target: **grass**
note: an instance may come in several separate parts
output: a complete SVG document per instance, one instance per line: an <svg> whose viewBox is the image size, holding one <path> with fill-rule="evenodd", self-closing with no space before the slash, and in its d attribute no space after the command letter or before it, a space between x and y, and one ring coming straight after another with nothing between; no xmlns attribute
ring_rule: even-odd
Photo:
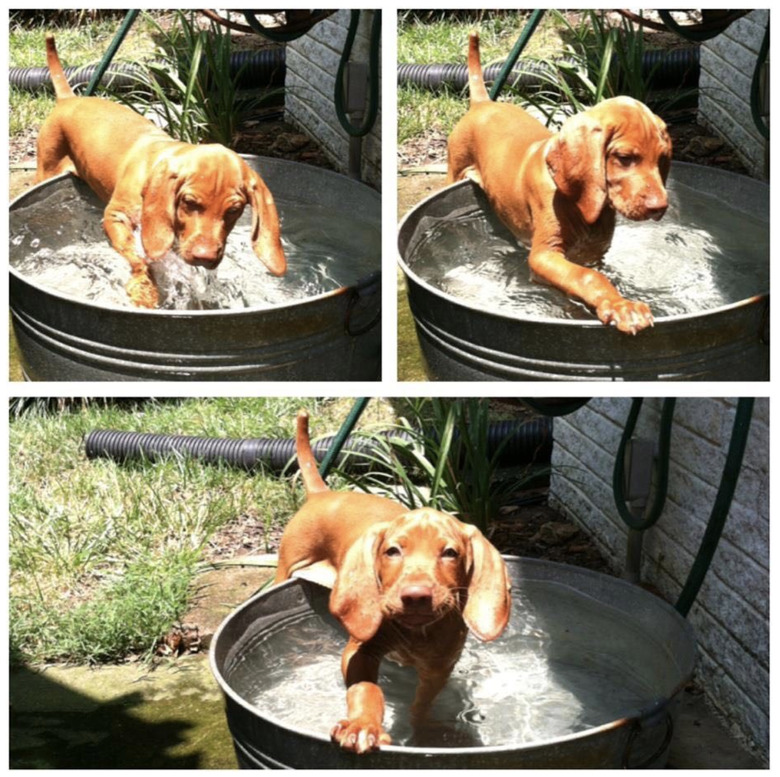
<svg viewBox="0 0 780 777"><path fill-rule="evenodd" d="M191 143L217 142L232 148L238 134L238 127L250 118L263 102L283 97L284 89L276 89L256 95L239 94L240 72L231 73L231 57L234 49L231 32L225 27L210 20L206 29L201 28L197 11L176 11L170 24L154 24L154 36L158 41L155 59L135 75L135 86L131 93L121 95L122 101L143 115L156 114L169 134L181 141Z"/></svg>
<svg viewBox="0 0 780 777"><path fill-rule="evenodd" d="M467 54L469 34L476 29L480 35L480 48L483 65L504 60L525 26L529 12L498 13L475 20L449 15L431 21L421 20L414 13L404 12L399 18L398 53L398 63L465 63ZM553 53L561 45L552 17L546 16L535 32L525 50L525 54L534 56Z"/></svg>
<svg viewBox="0 0 780 777"><path fill-rule="evenodd" d="M411 12L404 12L399 17L398 42L398 63L436 64L441 63L465 63L469 33L477 28L480 34L480 48L483 66L505 59L523 30L528 17L528 12L500 13L484 17L478 21L450 15L432 19L423 19ZM467 94L436 93L410 86L398 86L398 142L403 143L432 131L449 133L456 122L468 110ZM525 56L550 56L560 50L561 44L553 18L549 14L544 17L525 50Z"/></svg>
<svg viewBox="0 0 780 777"><path fill-rule="evenodd" d="M121 20L113 18L93 20L85 17L78 25L58 26L26 26L12 21L9 30L9 67L45 67L45 33L52 32L55 36L62 64L67 67L95 64L99 62L118 28ZM9 90L9 133L11 137L37 129L54 106L54 96L47 92L30 93L11 86ZM150 20L141 15L136 21L114 60L138 61L151 55L155 46L151 34L153 27Z"/></svg>
<svg viewBox="0 0 780 777"><path fill-rule="evenodd" d="M249 399L168 400L112 403L68 403L62 411L33 410L12 418L10 425L9 563L11 652L16 661L39 662L59 660L88 662L120 659L130 653L148 654L174 621L186 613L197 566L218 530L243 514L258 513L266 528L284 526L302 496L289 478L263 473L250 474L224 466L206 466L176 456L158 463L138 462L121 465L102 459L87 461L81 443L87 431L102 428L225 437L293 437L296 411L304 405L312 412L312 436L336 432L353 400ZM386 403L374 399L361 420L361 427L395 418L395 411Z"/></svg>

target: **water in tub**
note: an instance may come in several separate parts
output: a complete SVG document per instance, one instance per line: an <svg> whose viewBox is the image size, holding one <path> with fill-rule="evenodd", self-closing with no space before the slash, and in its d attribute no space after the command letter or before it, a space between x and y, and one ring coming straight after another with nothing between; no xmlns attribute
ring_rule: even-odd
<svg viewBox="0 0 780 777"><path fill-rule="evenodd" d="M699 313L768 292L769 284L769 229L767 220L729 206L727 193L701 191L678 181L669 181L669 209L660 221L633 222L619 216L611 248L598 267L613 283L624 297L648 303L656 317ZM447 218L423 217L406 262L420 279L466 304L511 315L566 319L593 320L593 313L582 303L567 297L560 291L531 281L526 251L492 213L475 206L469 206Z"/></svg>
<svg viewBox="0 0 780 777"><path fill-rule="evenodd" d="M668 676L670 657L665 645L629 621L624 613L609 608L570 587L549 582L526 581L514 599L510 626L496 642L481 643L471 636L447 685L435 701L426 724L414 731L409 724L409 710L416 684L416 671L383 660L378 681L386 697L385 727L396 745L427 747L480 747L519 746L544 742L582 732L638 712L674 690L660 687ZM226 677L232 688L256 707L261 715L289 727L328 738L331 727L346 715L345 690L340 669L340 658L347 636L312 613L287 619L246 650Z"/></svg>
<svg viewBox="0 0 780 777"><path fill-rule="evenodd" d="M250 241L251 212L248 207L229 237L224 257L216 270L190 266L172 252L150 266L161 295L161 309L243 309L292 303L351 284L380 269L380 236L378 226L339 210L338 203L328 208L276 199L282 222L282 240L289 268L284 277L271 276L253 252ZM62 187L41 202L17 210L10 252L11 265L28 280L55 293L110 307L133 307L124 287L131 274L128 262L111 248L102 227L103 206L96 200L85 200L72 189Z"/></svg>

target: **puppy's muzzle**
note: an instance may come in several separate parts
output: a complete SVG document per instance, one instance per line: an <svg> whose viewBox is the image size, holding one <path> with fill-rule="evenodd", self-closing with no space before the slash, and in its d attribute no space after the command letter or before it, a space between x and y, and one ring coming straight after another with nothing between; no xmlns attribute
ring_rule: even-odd
<svg viewBox="0 0 780 777"><path fill-rule="evenodd" d="M204 267L210 270L216 269L223 257L224 250L224 246L205 243L195 245L189 252L187 252L183 257L186 262L193 266Z"/></svg>

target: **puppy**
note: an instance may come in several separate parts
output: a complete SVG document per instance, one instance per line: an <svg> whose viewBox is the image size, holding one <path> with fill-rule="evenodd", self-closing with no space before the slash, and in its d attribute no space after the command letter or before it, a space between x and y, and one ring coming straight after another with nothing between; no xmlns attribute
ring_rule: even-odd
<svg viewBox="0 0 780 777"><path fill-rule="evenodd" d="M260 176L232 151L218 144L195 145L179 142L131 109L101 98L74 96L60 63L52 35L46 37L47 59L57 99L55 107L44 123L38 136L36 183L69 171L86 181L106 204L103 225L112 247L130 262L132 275L125 288L136 307L157 308L160 296L148 271L148 262L159 260L176 244L179 255L188 263L215 269L222 259L226 240L247 204L253 209L252 242L254 251L273 275L284 275L286 262L281 242L279 220L273 197ZM134 230L140 226L143 252L138 251Z"/></svg>
<svg viewBox="0 0 780 777"><path fill-rule="evenodd" d="M496 214L520 241L530 245L529 266L534 277L586 302L603 323L615 325L619 331L634 334L654 323L647 303L625 299L602 273L586 266L600 261L612 242L616 212L632 220L661 219L668 205L665 180L670 169L672 146L665 124L642 103L627 97L615 97L567 120L555 135L518 105L490 101L483 79L476 33L471 35L469 50L470 108L451 133L448 145L448 184L468 177L483 189Z"/></svg>
<svg viewBox="0 0 780 777"><path fill-rule="evenodd" d="M409 510L391 500L368 494L330 492L318 472L308 439L308 416L303 412L298 415L297 454L307 494L306 502L285 529L280 546L276 584L288 579L294 571L318 563L330 569L336 578L328 606L347 631L350 638L342 657L342 671L347 688L347 714L331 731L332 739L346 750L363 754L391 741L382 727L384 696L377 683L380 661L384 656L417 669L419 682L411 712L413 724L424 717L431 702L442 689L460 655L469 629L483 642L497 638L505 628L510 614L509 578L503 558L475 527L462 523L450 515L431 509Z"/></svg>

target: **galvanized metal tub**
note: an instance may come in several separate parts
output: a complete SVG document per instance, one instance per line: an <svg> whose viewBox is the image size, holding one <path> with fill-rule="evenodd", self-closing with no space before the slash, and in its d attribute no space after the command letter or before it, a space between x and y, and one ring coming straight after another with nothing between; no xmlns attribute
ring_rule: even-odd
<svg viewBox="0 0 780 777"><path fill-rule="evenodd" d="M148 310L102 306L44 289L12 268L10 272L10 302L14 328L27 380L204 380L322 381L380 379L381 336L380 311L381 298L380 245L365 248L376 253L376 271L350 285L291 304L239 310ZM336 173L289 161L247 156L246 161L260 173L276 196L311 205L338 206L355 218L378 226L381 222L381 199L374 190ZM46 181L17 198L10 206L11 234L18 209L46 200L55 188L70 187L86 200L98 201L85 183L69 174Z"/></svg>
<svg viewBox="0 0 780 777"><path fill-rule="evenodd" d="M409 212L400 225L398 239L399 263L405 275L409 301L429 377L444 380L570 380L601 381L645 380L769 380L769 288L757 288L751 296L727 305L693 314L656 317L655 326L632 338L596 320L571 320L513 315L474 305L447 294L421 278L407 261L418 229L424 217L447 218L450 213L477 205L489 208L481 191L468 180L434 193ZM765 218L768 232L769 186L747 177L714 168L674 162L671 178L722 199L732 208Z"/></svg>
<svg viewBox="0 0 780 777"><path fill-rule="evenodd" d="M343 751L327 739L329 730L336 720L317 720L316 731L290 726L249 702L240 677L253 652L271 632L284 636L284 629L304 618L316 618L323 632L338 628L327 609L329 589L297 578L256 596L230 615L221 625L210 647L210 665L224 693L227 719L241 768L586 768L659 767L665 764L674 728L676 697L691 677L695 661L695 641L691 627L671 606L640 588L619 579L572 566L524 558L506 557L512 579L515 604L525 597L524 606L534 607L534 591L544 592L546 604L539 614L540 623L555 615L548 596L576 594L594 603L615 626L610 633L595 632L586 622L567 622L563 639L572 640L575 648L592 651L594 638L609 649L610 641L630 635L630 643L646 651L647 642L659 648L652 661L644 662L631 654L623 656L624 672L642 672L653 688L652 698L629 714L624 711L595 727L567 736L528 744L463 747L416 747L389 745L376 752L360 756ZM491 644L478 644L475 651L500 650L503 637ZM295 665L286 656L274 653L271 660L286 666ZM316 704L303 688L304 697L290 703ZM262 664L255 669L263 677ZM512 621L518 617L515 605Z"/></svg>

